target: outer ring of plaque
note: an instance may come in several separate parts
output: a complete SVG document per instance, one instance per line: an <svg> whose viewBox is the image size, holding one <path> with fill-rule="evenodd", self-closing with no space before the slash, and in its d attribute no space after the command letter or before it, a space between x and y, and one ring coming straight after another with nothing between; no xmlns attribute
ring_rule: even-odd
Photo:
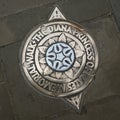
<svg viewBox="0 0 120 120"><path fill-rule="evenodd" d="M36 90L38 91L36 92L42 93L44 95L49 95L51 97L56 97L60 98L65 97L78 93L82 92L94 79L98 66L99 61L98 58L98 52L96 46L96 45L93 39L84 28L85 27L83 27L80 25L71 21L61 20L60 21L58 20L56 21L49 22L41 25L42 24L39 24L32 29L27 35L23 41L21 46L22 46L20 50L19 58L20 62L19 61L20 68L24 77L30 86L31 86ZM68 93L65 93L57 95L51 92L49 92L45 90L40 88L31 78L25 69L23 69L23 64L24 60L23 60L25 52L25 49L29 41L31 36L33 36L36 32L37 30L38 32L39 27L44 25L47 24L46 25L54 23L55 22L64 22L70 25L71 25L81 31L89 38L94 48L95 56L95 64L94 71L95 71L93 76L89 81L89 82L84 84L83 86L76 90ZM25 74L26 72L27 74L27 75Z"/></svg>

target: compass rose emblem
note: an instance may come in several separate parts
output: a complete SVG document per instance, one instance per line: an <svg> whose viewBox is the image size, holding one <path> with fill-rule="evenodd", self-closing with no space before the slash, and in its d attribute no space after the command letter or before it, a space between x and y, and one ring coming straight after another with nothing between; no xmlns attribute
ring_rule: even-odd
<svg viewBox="0 0 120 120"><path fill-rule="evenodd" d="M21 61L20 65L21 65L22 72L29 83L41 93L52 97L58 98L62 98L69 103L79 110L81 106L82 99L83 93L86 87L91 83L95 76L98 65L98 55L95 43L91 36L80 26L74 23L68 21L58 8L59 7L55 7L55 8L48 21L48 22L41 25L36 26L26 38L22 47L21 54L21 58L20 56Z"/></svg>

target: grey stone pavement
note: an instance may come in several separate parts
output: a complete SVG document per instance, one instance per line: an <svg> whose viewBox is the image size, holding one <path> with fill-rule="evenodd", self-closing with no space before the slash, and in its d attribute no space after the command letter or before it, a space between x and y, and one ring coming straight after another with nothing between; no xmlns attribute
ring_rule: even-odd
<svg viewBox="0 0 120 120"><path fill-rule="evenodd" d="M120 120L120 0L0 0L0 120ZM96 79L86 91L86 101L81 114L76 112L64 102L58 99L52 99L45 96L39 94L33 89L28 85L21 74L19 64L19 52L22 42L29 31L36 25L42 23L47 20L55 4L59 5L66 17L69 19L77 22L84 26L93 37L94 38L98 48L100 60L99 64L99 68L97 74Z"/></svg>

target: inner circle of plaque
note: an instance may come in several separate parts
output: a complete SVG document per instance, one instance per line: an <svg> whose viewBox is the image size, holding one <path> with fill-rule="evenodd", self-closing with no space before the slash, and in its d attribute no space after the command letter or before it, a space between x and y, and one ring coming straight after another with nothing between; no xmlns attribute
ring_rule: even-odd
<svg viewBox="0 0 120 120"><path fill-rule="evenodd" d="M75 60L75 55L73 50L70 46L65 43L61 42L56 42L58 43L55 43L48 47L47 52L46 50L46 55L45 59L46 57L46 62L49 67L54 70L59 72L63 72L69 69L70 69L70 68L73 64Z"/></svg>
<svg viewBox="0 0 120 120"><path fill-rule="evenodd" d="M48 81L54 82L52 81L59 83L64 83L72 81L76 79L81 73L84 68L84 67L86 63L86 54L84 54L81 60L81 64L76 73L75 75L74 73L74 77L70 79L69 77L65 78L59 78L59 79L55 77L51 77L50 75L43 76L44 78L50 80ZM44 38L39 42L38 46L45 46L43 45L47 43L46 42L52 39L52 38L60 36L62 34L61 32L58 32L50 34ZM43 71L39 62L39 54L40 54L38 49L36 49L35 54L35 60L36 66L41 75L42 75ZM85 50L85 49L81 42L75 37L74 36L69 34L70 33L65 33L66 37L68 37L72 39L72 40L76 42L76 45L77 43L84 52ZM72 70L77 68L73 68L76 61L76 55L73 56L75 56L75 59L72 66L68 69ZM72 48L74 52L75 55L76 50L74 49L76 48ZM47 60L46 63L47 67L48 66L47 64ZM64 71L67 72L67 71L68 70Z"/></svg>

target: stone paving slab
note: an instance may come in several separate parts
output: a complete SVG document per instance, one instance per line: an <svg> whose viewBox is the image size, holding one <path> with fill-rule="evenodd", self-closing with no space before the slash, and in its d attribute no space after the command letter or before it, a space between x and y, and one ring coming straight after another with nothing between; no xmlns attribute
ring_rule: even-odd
<svg viewBox="0 0 120 120"><path fill-rule="evenodd" d="M81 114L76 113L73 111L67 110L69 111L64 111L60 113L56 113L56 115L54 115L48 116L40 120L57 120L55 119L60 120L119 120L120 118L120 112L119 108L120 104L120 97L116 96L112 96L114 97L109 97L103 100L97 101L99 103L88 104L87 107L87 111L84 113L80 115Z"/></svg>
<svg viewBox="0 0 120 120"><path fill-rule="evenodd" d="M3 73L1 63L0 61L0 82L3 81Z"/></svg>
<svg viewBox="0 0 120 120"><path fill-rule="evenodd" d="M11 43L18 41L22 39L24 35L26 35L30 29L34 26L38 24L40 24L48 20L48 17L53 9L55 4L59 5L63 12L67 18L75 21L78 22L95 18L103 15L110 12L111 11L109 3L107 0L90 0L92 1L86 0L59 0L56 2L54 2L55 0L50 1L46 0L43 3L43 0L39 0L41 1L36 1L42 4L46 3L46 4L39 7L32 8L27 10L24 10L15 14L4 17L0 19L0 46L4 46ZM16 11L20 9L20 6L24 8L24 7L27 8L23 5L28 5L29 8L29 3L28 0L24 1L24 0L19 1L19 2L15 0L12 0L5 3L9 5L9 7L4 7L4 9L6 8L10 13L11 9L9 8L11 5L16 8L13 9ZM31 1L31 6L32 4L34 6L38 4L35 1L33 4L33 0L29 0ZM1 4L6 1L4 1L2 0ZM7 10L6 13L7 15Z"/></svg>
<svg viewBox="0 0 120 120"><path fill-rule="evenodd" d="M13 111L10 100L8 93L8 91L5 85L1 84L0 85L0 120L15 120L14 116Z"/></svg>
<svg viewBox="0 0 120 120"><path fill-rule="evenodd" d="M115 19L118 26L120 32L120 0L109 0L111 1L111 5Z"/></svg>
<svg viewBox="0 0 120 120"><path fill-rule="evenodd" d="M0 0L0 17L1 17L17 13L25 10L28 9L40 6L43 6L44 4L53 3L59 0Z"/></svg>
<svg viewBox="0 0 120 120"><path fill-rule="evenodd" d="M89 100L92 100L92 97L96 99L100 98L98 97L103 97L103 98L107 95L116 94L120 94L120 90L119 88L120 82L119 78L120 80L120 57L118 54L120 50L120 40L119 33L118 33L113 20L112 17L105 17L102 19L92 20L94 21L90 22L89 21L82 24L88 31L93 37L94 38L97 45L99 56L99 65L97 73L96 79L93 84L92 84L90 89L88 90L89 98L90 96Z"/></svg>
<svg viewBox="0 0 120 120"><path fill-rule="evenodd" d="M27 10L27 9L44 6L47 4L61 4L61 6L63 6L67 8L66 10L68 10L66 11L70 10L68 11L75 10L73 11L77 13L79 11L82 16L85 16L90 17L88 16L94 17L104 13L108 11L108 8L109 10L107 3L108 5L108 1L106 0L94 0L88 1L90 0L83 0L85 1L81 0L16 0L18 1L14 0L1 0L0 3L0 17L9 15L17 13L23 11ZM75 17L77 16L74 13ZM83 11L85 12L83 15ZM76 10L73 9L76 8ZM88 12L89 10L89 14ZM47 11L47 8L46 9Z"/></svg>

